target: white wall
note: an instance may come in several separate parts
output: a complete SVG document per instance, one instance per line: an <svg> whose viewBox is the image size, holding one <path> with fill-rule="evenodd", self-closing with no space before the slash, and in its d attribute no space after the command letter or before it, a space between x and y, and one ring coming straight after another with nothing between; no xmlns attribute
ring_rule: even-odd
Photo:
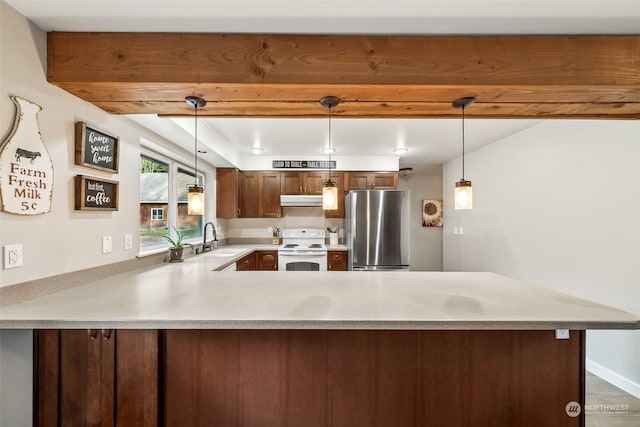
<svg viewBox="0 0 640 427"><path fill-rule="evenodd" d="M460 158L447 163L442 171L446 221L443 246L444 271L491 271L537 283L553 289L640 314L640 192L637 184L640 155L640 121L574 121L555 120L547 121L466 155L465 177L473 182L474 208L470 211L454 211L452 205L454 182L460 178ZM601 374L609 373L608 381L618 377L618 384L640 397L640 331L592 331L587 334L587 366L602 367ZM453 226L463 226L464 235L453 235Z"/></svg>
<svg viewBox="0 0 640 427"><path fill-rule="evenodd" d="M4 136L13 125L14 105L8 96L18 95L43 107L38 117L44 142L52 159L54 170L53 200L51 213L34 216L23 216L0 212L0 245L23 244L24 267L0 271L0 287L31 280L135 258L137 254L139 226L138 202L139 192L139 138L166 143L162 138L143 129L127 118L109 114L46 82L46 34L5 3L1 2L0 48L0 135ZM119 174L112 174L74 165L74 122L78 120L85 121L120 137ZM120 185L119 210L114 212L86 212L74 210L73 176L83 174L119 181ZM113 253L101 254L101 238L107 235L113 236ZM124 234L133 234L135 249L124 251ZM216 192L212 177L208 182L209 195Z"/></svg>
<svg viewBox="0 0 640 427"><path fill-rule="evenodd" d="M442 170L440 166L418 168L416 165L414 174L405 177L399 176L398 188L410 191L411 206L410 227L410 271L442 271L442 227L422 227L422 200L429 199L442 199ZM445 216L444 221L448 221Z"/></svg>

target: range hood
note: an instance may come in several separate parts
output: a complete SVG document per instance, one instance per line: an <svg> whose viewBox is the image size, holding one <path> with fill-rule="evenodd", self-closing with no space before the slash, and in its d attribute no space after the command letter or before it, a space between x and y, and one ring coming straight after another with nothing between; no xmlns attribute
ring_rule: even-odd
<svg viewBox="0 0 640 427"><path fill-rule="evenodd" d="M281 195L280 198L281 206L285 206L310 207L310 206L317 207L322 207L322 195Z"/></svg>

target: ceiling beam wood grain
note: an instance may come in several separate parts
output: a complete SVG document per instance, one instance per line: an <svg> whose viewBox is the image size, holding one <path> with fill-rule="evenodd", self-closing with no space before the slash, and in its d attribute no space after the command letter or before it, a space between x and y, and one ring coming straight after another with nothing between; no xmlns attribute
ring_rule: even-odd
<svg viewBox="0 0 640 427"><path fill-rule="evenodd" d="M317 102L324 95L335 95L343 100L335 115L349 117L457 117L457 112L451 111L451 100L473 95L478 99L469 116L498 118L554 118L640 119L640 36L364 36L141 33L71 33L53 32L48 34L48 81L112 113L178 115L190 114L183 98L189 95L203 96L210 104L201 114L224 117L321 117L327 113Z"/></svg>

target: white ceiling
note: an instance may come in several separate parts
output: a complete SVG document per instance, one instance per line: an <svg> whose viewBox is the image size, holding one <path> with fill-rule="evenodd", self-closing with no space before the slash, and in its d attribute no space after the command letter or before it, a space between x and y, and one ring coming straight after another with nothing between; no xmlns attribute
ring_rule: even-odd
<svg viewBox="0 0 640 427"><path fill-rule="evenodd" d="M375 34L640 34L640 0L504 0L494 1L472 0L293 0L283 1L261 0L141 0L133 1L109 0L3 0L46 31L212 32L247 33ZM334 119L332 137L336 157L397 157L391 150L403 145L410 150L400 156L400 166L438 165L461 154L461 124L458 120L434 119ZM242 163L243 158L255 156L248 149L253 146L265 148L261 156L273 158L309 158L324 156L322 149L327 143L327 119L234 119L203 119L198 138L208 153L202 158L217 166ZM465 141L469 151L536 124L539 120L466 120ZM163 119L152 116L130 116L134 120L189 151L193 151L192 121Z"/></svg>

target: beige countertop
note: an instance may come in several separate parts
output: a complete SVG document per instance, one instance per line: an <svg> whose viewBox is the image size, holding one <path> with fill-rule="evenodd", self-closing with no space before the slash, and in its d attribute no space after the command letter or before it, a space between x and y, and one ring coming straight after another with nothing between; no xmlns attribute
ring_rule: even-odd
<svg viewBox="0 0 640 427"><path fill-rule="evenodd" d="M636 315L553 291L539 286L492 273L452 272L312 272L240 271L212 272L255 250L273 250L273 245L234 245L189 258L181 263L166 264L123 273L33 299L0 309L0 328L140 328L349 329L640 329L640 318Z"/></svg>

